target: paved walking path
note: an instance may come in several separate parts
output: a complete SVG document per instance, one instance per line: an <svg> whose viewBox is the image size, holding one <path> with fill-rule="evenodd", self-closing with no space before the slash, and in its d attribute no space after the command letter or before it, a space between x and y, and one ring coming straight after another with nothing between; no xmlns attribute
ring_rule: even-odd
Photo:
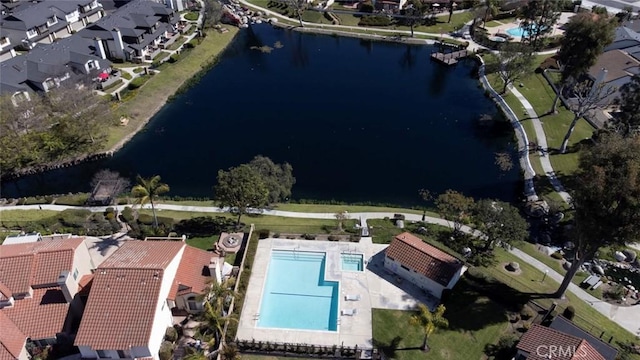
<svg viewBox="0 0 640 360"><path fill-rule="evenodd" d="M532 106L529 102L517 89L517 88L511 85L509 88L512 94L520 101L532 122L535 131L540 157L541 165L545 173L554 189L566 203L571 203L571 198L562 185L556 176L550 161L546 136L541 122Z"/></svg>
<svg viewBox="0 0 640 360"><path fill-rule="evenodd" d="M590 304L599 312L632 333L640 335L640 307L618 307L602 301L592 296L574 284L570 284L568 290L576 296ZM60 211L68 209L85 209L95 212L103 212L108 207L80 207L61 205L42 204L44 205L32 205L4 206L0 207L0 217L2 211L17 210L49 210ZM335 219L335 213L313 213L272 210L264 210L254 209L249 212L266 215L298 218L321 219ZM155 204L156 209L161 210L212 213L219 213L228 212L228 208L200 206L190 206L170 204ZM517 257L541 271L548 270L548 276L556 281L562 282L563 276L527 254L515 248L510 252ZM392 218L397 213L389 212L355 212L348 215L353 219L361 219L364 225L368 219L382 219L386 217ZM449 227L454 226L451 222L441 218L425 216L424 221L428 223ZM423 217L419 214L403 214L406 220L413 221L422 221ZM461 230L464 232L473 234L477 236L478 232L464 225ZM112 206L120 211L127 206L134 205L120 205ZM145 205L144 208L149 209L151 205Z"/></svg>

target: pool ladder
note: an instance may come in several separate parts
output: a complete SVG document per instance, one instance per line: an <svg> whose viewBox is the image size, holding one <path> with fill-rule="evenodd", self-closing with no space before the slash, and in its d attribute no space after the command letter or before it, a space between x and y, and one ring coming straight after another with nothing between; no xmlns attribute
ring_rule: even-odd
<svg viewBox="0 0 640 360"><path fill-rule="evenodd" d="M261 314L258 313L254 314L253 320L256 321L258 321L260 317L260 315Z"/></svg>

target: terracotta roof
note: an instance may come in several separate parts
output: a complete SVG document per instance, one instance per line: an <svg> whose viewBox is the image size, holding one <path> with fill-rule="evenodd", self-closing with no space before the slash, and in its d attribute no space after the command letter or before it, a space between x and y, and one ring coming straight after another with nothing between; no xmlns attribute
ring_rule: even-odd
<svg viewBox="0 0 640 360"><path fill-rule="evenodd" d="M29 291L34 259L34 255L26 255L24 256L0 257L0 283L4 284L11 292L12 294L25 293ZM5 245L9 247L14 245Z"/></svg>
<svg viewBox="0 0 640 360"><path fill-rule="evenodd" d="M602 69L606 69L607 73L605 78L605 82L609 82L626 76L631 77L639 70L640 62L625 52L620 50L612 50L603 53L598 58L596 64L589 69L589 74L595 79L597 79Z"/></svg>
<svg viewBox="0 0 640 360"><path fill-rule="evenodd" d="M1 282L0 283L0 301L8 300L12 295L12 291L5 285Z"/></svg>
<svg viewBox="0 0 640 360"><path fill-rule="evenodd" d="M180 262L178 270L168 297L171 300L175 300L176 296L192 293L203 293L207 287L207 281L211 279L208 266L212 257L218 257L217 254L189 246L186 246Z"/></svg>
<svg viewBox="0 0 640 360"><path fill-rule="evenodd" d="M522 336L516 348L528 353L527 359L549 359L550 354L554 360L605 360L605 358L596 351L587 341L571 335L549 328L535 324ZM556 350L551 354L552 349Z"/></svg>
<svg viewBox="0 0 640 360"><path fill-rule="evenodd" d="M93 279L94 275L92 274L86 274L88 275L83 275L79 282L78 283L78 294L83 295L88 295L90 291L91 287L93 283Z"/></svg>
<svg viewBox="0 0 640 360"><path fill-rule="evenodd" d="M397 261L401 264L435 281L444 286L448 285L451 279L458 270L464 265L456 258L426 243L421 239L407 232L396 236L385 252L387 256Z"/></svg>
<svg viewBox="0 0 640 360"><path fill-rule="evenodd" d="M0 360L13 360L18 359L25 345L26 340L26 336L6 315L3 311L0 311L0 334Z"/></svg>
<svg viewBox="0 0 640 360"><path fill-rule="evenodd" d="M100 265L100 268L120 268L143 269L165 269L168 264L172 261L185 244L180 241L127 241Z"/></svg>
<svg viewBox="0 0 640 360"><path fill-rule="evenodd" d="M63 332L69 306L60 288L56 286L47 288L34 289L33 294L31 298L25 298L16 302L14 306L9 308L4 308L0 311L4 312L9 319L27 336L35 340L55 337L57 333Z"/></svg>
<svg viewBox="0 0 640 360"><path fill-rule="evenodd" d="M28 292L30 286L45 286L55 284L61 271L66 270L70 271L73 264L73 255L76 248L85 242L83 237L42 241L31 243L4 245L0 247L0 280L13 294Z"/></svg>
<svg viewBox="0 0 640 360"><path fill-rule="evenodd" d="M586 340L591 346L607 360L613 360L617 358L618 350L607 343L579 327L572 322L561 315L557 315L553 320L549 326L549 328Z"/></svg>
<svg viewBox="0 0 640 360"><path fill-rule="evenodd" d="M133 269L99 268L95 273L92 287L75 341L76 346L89 346L94 349L127 349L132 346L146 346L149 342L155 313L159 298L163 274L163 270L147 269ZM112 256L116 256L117 251Z"/></svg>

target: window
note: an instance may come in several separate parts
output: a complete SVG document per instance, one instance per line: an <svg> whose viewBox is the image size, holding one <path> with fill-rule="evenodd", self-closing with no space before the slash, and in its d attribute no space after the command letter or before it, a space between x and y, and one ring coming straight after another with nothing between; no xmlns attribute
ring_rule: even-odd
<svg viewBox="0 0 640 360"><path fill-rule="evenodd" d="M30 38L37 36L38 33L37 32L35 28L30 28L32 29L27 30L27 37Z"/></svg>
<svg viewBox="0 0 640 360"><path fill-rule="evenodd" d="M47 25L50 26L56 24L58 21L56 16L54 16L52 17L47 19Z"/></svg>
<svg viewBox="0 0 640 360"><path fill-rule="evenodd" d="M10 45L9 44L10 42L8 38L7 37L4 37L0 38L0 46Z"/></svg>
<svg viewBox="0 0 640 360"><path fill-rule="evenodd" d="M108 358L107 354L105 350L97 350L98 359L99 358Z"/></svg>
<svg viewBox="0 0 640 360"><path fill-rule="evenodd" d="M407 267L403 265L401 265L401 269L402 268L406 270L409 271L411 270Z"/></svg>
<svg viewBox="0 0 640 360"><path fill-rule="evenodd" d="M96 62L94 61L89 61L88 64L88 68L90 69L94 69L98 66L96 66Z"/></svg>
<svg viewBox="0 0 640 360"><path fill-rule="evenodd" d="M73 273L73 276L74 280L77 280L78 274L78 269L76 268Z"/></svg>
<svg viewBox="0 0 640 360"><path fill-rule="evenodd" d="M197 301L195 296L190 296L187 300L187 305L189 310L196 311L202 310L202 308L203 308L201 303Z"/></svg>

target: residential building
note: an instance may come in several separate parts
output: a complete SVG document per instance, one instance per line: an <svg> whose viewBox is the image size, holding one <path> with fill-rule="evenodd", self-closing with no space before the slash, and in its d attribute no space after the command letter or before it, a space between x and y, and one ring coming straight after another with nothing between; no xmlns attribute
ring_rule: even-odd
<svg viewBox="0 0 640 360"><path fill-rule="evenodd" d="M182 239L177 241L127 241L98 267L94 275L85 311L75 341L83 358L121 358L134 359L149 358L158 359L158 354L166 329L173 325L172 310L182 310L188 312L199 312L203 307L203 301L199 295L205 293L210 272L209 267L215 254L187 246Z"/></svg>
<svg viewBox="0 0 640 360"><path fill-rule="evenodd" d="M615 30L615 34L613 42L604 48L604 53L613 50L621 50L629 48L640 45L640 22L636 21L629 21L624 23Z"/></svg>
<svg viewBox="0 0 640 360"><path fill-rule="evenodd" d="M516 346L517 352L514 360L533 360L540 359L575 360L581 359L598 360L612 360L616 359L617 351L611 347L603 343L590 335L586 338L567 333L550 327L545 327L535 323L522 337ZM573 323L571 328L577 328ZM565 318L562 322L569 322ZM602 345L609 347L605 349Z"/></svg>
<svg viewBox="0 0 640 360"><path fill-rule="evenodd" d="M11 354L11 358L22 359L24 355L22 348L28 339L36 345L41 346L54 344L60 341L68 340L73 330L74 323L77 323L82 314L83 304L77 296L79 282L84 275L90 274L93 268L89 252L83 237L72 237L66 239L46 240L2 246L0 252L0 326L0 354ZM6 333L7 329L18 329L10 334Z"/></svg>
<svg viewBox="0 0 640 360"><path fill-rule="evenodd" d="M48 44L60 39L68 37L75 32L83 28L88 24L96 21L103 16L102 5L96 0L46 0L39 2L22 2L7 12L9 13L3 16L0 26L3 31L2 39L6 39L11 46L27 51L33 49L37 43ZM10 57L3 55L4 60Z"/></svg>
<svg viewBox="0 0 640 360"><path fill-rule="evenodd" d="M11 42L11 40L9 37L10 33L0 27L0 62L17 56L17 52L15 50L17 44Z"/></svg>
<svg viewBox="0 0 640 360"><path fill-rule="evenodd" d="M388 270L407 280L438 298L442 297L443 290L453 288L467 268L460 260L426 243L415 235L406 232L396 236L385 251L384 267Z"/></svg>
<svg viewBox="0 0 640 360"><path fill-rule="evenodd" d="M624 51L620 50L611 50L599 56L595 65L590 68L588 74L594 82L594 86L604 83L615 90L612 95L602 102L609 103L620 96L619 89L626 84L630 82L632 77L636 74L640 73L640 61L639 61Z"/></svg>
<svg viewBox="0 0 640 360"><path fill-rule="evenodd" d="M572 336L574 336L585 340L607 360L617 359L618 350L609 344L585 331L563 316L560 315L555 317L549 327L550 328Z"/></svg>
<svg viewBox="0 0 640 360"><path fill-rule="evenodd" d="M161 45L169 39L170 35L176 33L175 26L180 18L174 10L154 1L146 0L134 0L121 7L109 16L100 20L78 33L80 36L100 42L108 58L136 62L151 62L156 55L161 51Z"/></svg>
<svg viewBox="0 0 640 360"><path fill-rule="evenodd" d="M39 44L26 54L18 56L0 63L0 93L10 93L17 97L26 97L29 91L47 91L58 86L64 81L71 79L71 81L84 81L100 71L108 69L111 63L107 60L103 50L97 42L77 36L72 36L46 45Z"/></svg>

